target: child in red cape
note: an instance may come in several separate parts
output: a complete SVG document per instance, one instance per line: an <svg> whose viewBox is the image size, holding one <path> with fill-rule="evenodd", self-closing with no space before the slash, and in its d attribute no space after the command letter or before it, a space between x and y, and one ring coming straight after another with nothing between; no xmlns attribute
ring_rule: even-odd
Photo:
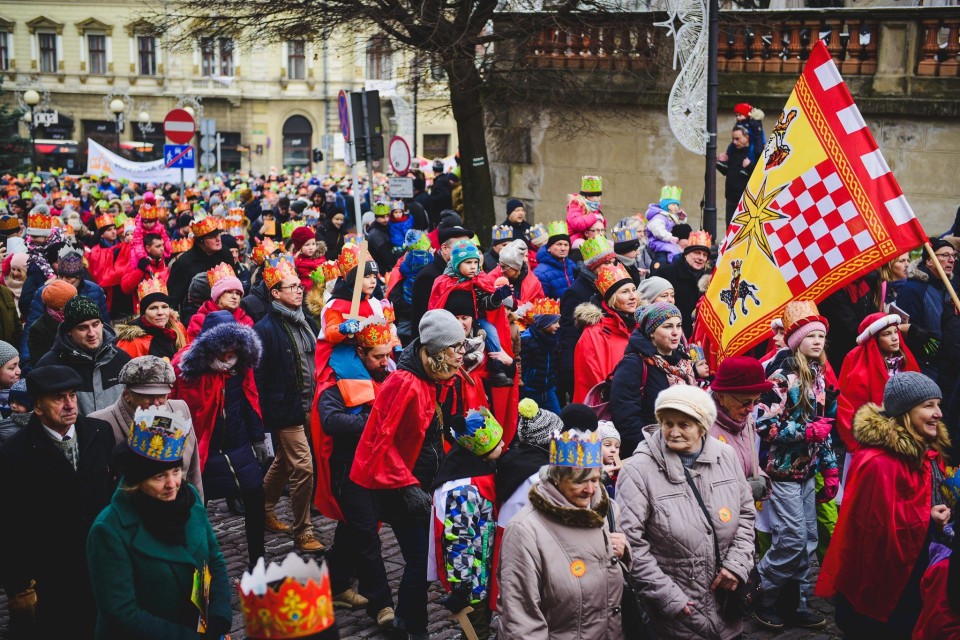
<svg viewBox="0 0 960 640"><path fill-rule="evenodd" d="M309 275L325 261L325 243L321 251L317 240L315 230L308 226L301 226L294 230L291 236L291 246L294 257L294 263L297 273L306 292L310 291L314 284Z"/></svg>

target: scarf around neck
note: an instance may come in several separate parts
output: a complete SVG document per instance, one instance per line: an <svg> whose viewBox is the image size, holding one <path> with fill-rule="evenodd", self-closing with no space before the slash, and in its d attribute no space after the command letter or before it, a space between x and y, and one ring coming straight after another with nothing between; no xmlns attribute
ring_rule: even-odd
<svg viewBox="0 0 960 640"><path fill-rule="evenodd" d="M743 422L738 422L728 415L724 409L718 405L717 408L717 417L715 423L723 430L735 435L740 434L747 425L750 419L750 413Z"/></svg>
<svg viewBox="0 0 960 640"><path fill-rule="evenodd" d="M693 370L690 361L682 357L679 351L675 351L674 353L666 357L659 353L643 358L646 364L662 370L665 374L670 386L681 384L696 386ZM672 365L668 358L671 360L676 359L676 363Z"/></svg>
<svg viewBox="0 0 960 640"><path fill-rule="evenodd" d="M131 499L134 509L146 529L159 540L167 544L186 546L186 536L185 527L196 499L193 492L184 481L181 486L175 499L171 501L164 501L148 496L140 490L133 492Z"/></svg>

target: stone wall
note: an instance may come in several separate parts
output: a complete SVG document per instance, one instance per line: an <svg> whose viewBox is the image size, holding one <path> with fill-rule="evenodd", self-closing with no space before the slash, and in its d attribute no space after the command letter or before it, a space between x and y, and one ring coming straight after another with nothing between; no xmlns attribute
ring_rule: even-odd
<svg viewBox="0 0 960 640"><path fill-rule="evenodd" d="M533 127L491 127L489 137L497 210L504 210L507 197L523 199L536 222L546 222L564 217L567 194L578 192L581 174L598 173L604 180L603 211L612 222L641 211L658 199L663 184L677 184L683 188L683 205L694 227L700 223L700 202L703 195L704 159L680 147L671 133L664 108L636 107L627 120L620 114L598 110L586 117L590 124L573 133L558 130L545 115ZM943 233L951 227L960 202L960 119L913 118L902 116L864 116L897 179L926 230L932 234ZM733 121L730 112L720 113L720 152L730 142L726 134ZM722 221L724 208L723 177L718 175L718 217ZM768 111L764 123L767 134L776 119L772 111Z"/></svg>

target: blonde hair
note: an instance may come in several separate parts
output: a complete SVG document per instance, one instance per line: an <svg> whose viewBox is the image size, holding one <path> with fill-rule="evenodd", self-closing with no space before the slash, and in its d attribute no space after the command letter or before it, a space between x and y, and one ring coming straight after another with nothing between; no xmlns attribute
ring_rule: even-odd
<svg viewBox="0 0 960 640"><path fill-rule="evenodd" d="M800 391L798 399L798 405L805 417L810 418L814 417L816 412L815 404L811 402L810 396L814 388L815 379L815 375L810 365L809 358L798 350L794 354L797 366L797 375L799 382ZM816 360L822 367L826 360L825 352L821 352L819 356Z"/></svg>

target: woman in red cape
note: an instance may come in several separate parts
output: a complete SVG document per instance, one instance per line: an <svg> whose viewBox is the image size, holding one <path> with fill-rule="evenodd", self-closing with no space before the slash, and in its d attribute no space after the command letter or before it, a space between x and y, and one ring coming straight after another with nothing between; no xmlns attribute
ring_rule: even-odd
<svg viewBox="0 0 960 640"><path fill-rule="evenodd" d="M946 522L950 513L938 488L944 474L944 453L950 444L940 408L941 391L933 381L919 373L905 372L890 378L885 388L883 409L873 403L862 407L853 418L853 435L858 445L848 477L848 493L822 567L815 593L821 597L836 596L836 621L841 630L856 637L909 638L921 610L920 579L928 563L928 545Z"/></svg>
<svg viewBox="0 0 960 640"><path fill-rule="evenodd" d="M920 372L919 366L899 332L898 326L902 321L899 315L880 312L868 315L860 324L858 329L857 346L845 357L840 374L836 428L849 453L853 453L858 446L852 432L853 416L860 407L868 403L882 404L885 384L894 374L906 371Z"/></svg>

